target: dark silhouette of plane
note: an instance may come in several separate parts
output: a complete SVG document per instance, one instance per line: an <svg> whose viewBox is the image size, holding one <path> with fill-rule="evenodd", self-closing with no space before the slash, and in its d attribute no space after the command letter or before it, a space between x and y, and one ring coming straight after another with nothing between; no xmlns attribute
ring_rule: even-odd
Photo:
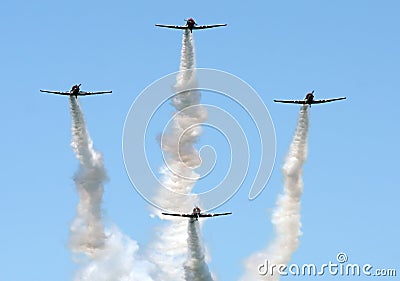
<svg viewBox="0 0 400 281"><path fill-rule="evenodd" d="M40 92L50 93L55 94L62 95L75 96L76 99L79 96L85 96L92 95L103 94L112 93L112 91L105 91L89 92L81 91L80 88L81 84L72 86L70 91L61 92L63 91L56 91L40 90Z"/></svg>
<svg viewBox="0 0 400 281"><path fill-rule="evenodd" d="M209 217L211 217L220 216L233 214L231 212L223 213L201 213L201 209L200 208L196 206L190 214L186 213L161 213L164 215L173 216L184 217L196 220L198 220L198 218Z"/></svg>
<svg viewBox="0 0 400 281"><path fill-rule="evenodd" d="M311 106L313 104L318 104L330 102L340 100L346 99L346 97L334 98L330 99L314 100L314 91L308 93L307 94L304 100L274 100L274 102L284 103L303 104L307 104Z"/></svg>
<svg viewBox="0 0 400 281"><path fill-rule="evenodd" d="M186 25L182 26L169 25L157 24L155 26L168 28L177 29L189 29L191 33L193 31L191 30L206 29L217 27L225 26L228 24L220 24L208 25L204 25L198 26L192 17L188 19L184 21L186 21Z"/></svg>

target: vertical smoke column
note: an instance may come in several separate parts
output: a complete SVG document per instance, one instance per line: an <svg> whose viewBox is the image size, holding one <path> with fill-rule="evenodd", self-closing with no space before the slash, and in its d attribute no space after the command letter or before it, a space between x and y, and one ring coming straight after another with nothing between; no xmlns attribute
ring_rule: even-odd
<svg viewBox="0 0 400 281"><path fill-rule="evenodd" d="M197 83L195 75L195 49L192 34L186 29L183 34L181 56L180 69L174 89L178 94L172 98L171 103L175 107L175 112L169 129L161 138L161 148L164 152L166 165L161 171L163 175L161 180L164 186L174 192L186 194L190 193L199 176L193 170L201 164L201 160L197 151L194 145L201 133L201 124L207 119L207 113L205 109L199 105L201 95L197 90L182 91L190 87L195 87ZM183 266L188 253L188 247L187 220L183 219L168 219L168 224L158 231L158 237L157 241L153 243L150 258L155 265L159 268L159 275L157 279L176 281L184 280L185 276L185 272ZM183 212L187 212L192 209L195 202L189 202L189 199L184 202L164 192L162 188L160 192L154 200L162 206L180 207Z"/></svg>
<svg viewBox="0 0 400 281"><path fill-rule="evenodd" d="M212 281L213 279L210 272L207 264L205 261L204 246L203 248L199 222L194 220L189 222L188 227L188 257L186 262L184 266L185 274L185 280L189 281Z"/></svg>
<svg viewBox="0 0 400 281"><path fill-rule="evenodd" d="M72 118L72 141L71 145L80 163L79 169L75 175L74 179L79 197L79 202L77 208L77 214L70 228L70 246L73 252L86 254L87 256L91 256L104 246L105 240L104 227L101 219L101 203L104 190L103 183L107 178L103 163L102 155L93 149L93 143L87 131L85 121L77 99L74 97L70 96L70 110Z"/></svg>
<svg viewBox="0 0 400 281"><path fill-rule="evenodd" d="M282 169L284 177L284 189L282 194L278 197L277 204L272 216L272 222L275 228L276 236L266 251L253 254L245 263L246 269L245 275L240 279L243 281L266 280L279 280L280 276L276 266L273 271L272 265L288 264L293 253L297 249L299 242L299 237L301 233L300 208L301 203L300 201L303 189L302 172L304 163L307 157L307 141L309 124L308 105L303 105L300 111L296 130Z"/></svg>
<svg viewBox="0 0 400 281"><path fill-rule="evenodd" d="M108 230L105 230L102 220L101 204L104 191L103 184L107 178L101 154L93 149L93 143L88 133L82 111L76 98L70 96L70 109L72 117L72 142L71 144L80 163L80 167L74 178L79 197L79 201L77 209L77 214L70 228L70 246L72 251L77 254L83 254L88 258L84 267L78 271L75 277L75 281L107 281L111 280L148 281L152 280L149 275L152 268L148 262L137 259L136 253L139 247L136 242L126 236L115 226Z"/></svg>

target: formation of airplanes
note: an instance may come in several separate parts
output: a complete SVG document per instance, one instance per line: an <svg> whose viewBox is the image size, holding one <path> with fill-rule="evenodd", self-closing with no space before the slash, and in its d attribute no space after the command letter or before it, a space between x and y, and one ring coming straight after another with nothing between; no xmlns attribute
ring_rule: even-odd
<svg viewBox="0 0 400 281"><path fill-rule="evenodd" d="M162 214L168 216L174 216L188 218L192 221L196 221L200 218L209 217L223 216L232 214L231 212L219 213L202 213L200 208L196 206L191 213L167 213L163 212ZM307 105L311 106L313 104L319 104L341 100L347 99L345 97L316 100L314 98L314 91L313 91L306 94L306 97L302 100L274 100L274 102L283 103L287 103ZM104 94L112 93L112 91L103 91L89 92L81 91L80 88L81 84L77 85L73 85L70 91L58 91L40 90L40 92L55 94L59 95L74 96L76 98L79 96L84 96ZM180 26L170 25L156 24L156 26L161 27L176 29L186 30L188 29L191 33L193 30L206 29L210 29L210 28L226 26L227 24L204 25L198 26L193 18L189 18L186 22L186 25Z"/></svg>
<svg viewBox="0 0 400 281"><path fill-rule="evenodd" d="M163 212L162 214L164 215L182 217L189 218L192 220L196 220L196 221L200 218L208 217L212 217L228 215L232 214L231 212L221 213L202 213L200 208L196 206L193 210L192 213L167 213Z"/></svg>
<svg viewBox="0 0 400 281"><path fill-rule="evenodd" d="M81 91L80 88L81 84L77 85L73 85L70 91L54 91L44 90L40 90L40 92L50 93L54 94L71 96L75 96L76 99L79 96L85 96L92 95L105 94L112 93L112 91L103 91L89 92Z"/></svg>
<svg viewBox="0 0 400 281"><path fill-rule="evenodd" d="M186 19L186 25L173 25L155 24L155 26L160 27L184 30L188 29L191 33L193 30L208 29L218 27L228 26L226 24L198 25L193 18ZM307 104L311 107L312 104L319 104L346 99L346 97L343 97L327 99L315 100L314 97L314 91L313 91L306 94L306 97L302 100L279 100L275 99L274 102L281 103L303 104L303 105ZM75 96L76 98L79 96L85 96L92 95L105 94L112 93L112 91L105 91L89 92L81 91L80 88L81 84L75 85L68 91L59 91L39 90L42 92L55 94L62 95Z"/></svg>
<svg viewBox="0 0 400 281"><path fill-rule="evenodd" d="M191 33L193 30L208 29L218 27L227 26L227 24L222 24L204 25L198 26L194 19L192 18L185 20L187 24L182 26L172 25L156 24L155 26L168 28L177 29L189 29Z"/></svg>

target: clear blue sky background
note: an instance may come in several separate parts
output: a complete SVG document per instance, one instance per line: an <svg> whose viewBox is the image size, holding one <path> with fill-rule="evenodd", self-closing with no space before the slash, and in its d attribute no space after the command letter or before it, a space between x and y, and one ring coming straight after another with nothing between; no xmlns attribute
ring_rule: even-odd
<svg viewBox="0 0 400 281"><path fill-rule="evenodd" d="M400 227L398 222L400 189L399 181L400 137L398 117L400 64L399 14L400 8L398 1L242 1L240 5L227 1L48 1L1 1L0 34L0 76L2 96L1 109L0 184L0 280L61 280L71 280L76 268L67 247L69 224L74 216L77 197L72 177L79 166L71 148L70 118L67 98L39 93L39 89L68 90L74 83L83 83L82 90L114 90L112 95L95 98L82 98L81 103L95 147L103 153L110 181L106 185L104 204L106 221L117 226L144 248L153 236L154 227L160 221L150 218L148 205L136 192L130 183L124 168L121 145L124 120L133 100L147 85L162 76L178 70L181 44L181 31L156 29L154 23L184 24L183 19L193 16L199 24L228 23L228 27L195 33L198 66L219 69L235 74L250 84L261 96L269 110L275 125L277 137L277 152L276 165L266 189L255 201L247 201L248 187L244 186L237 195L219 210L234 212L232 217L206 221L203 236L212 258L211 268L221 280L236 280L242 270L241 262L250 254L265 247L274 235L269 218L277 196L282 189L281 167L294 131L299 107L272 103L273 98L303 98L306 92L314 89L317 98L347 96L347 101L313 107L310 114L309 157L304 169L304 194L302 204L303 236L291 262L323 264L335 259L337 252L346 252L353 263L370 263L376 267L400 269L399 237ZM340 277L323 277L306 278L312 280L333 280ZM208 143L206 133L202 141Z"/></svg>

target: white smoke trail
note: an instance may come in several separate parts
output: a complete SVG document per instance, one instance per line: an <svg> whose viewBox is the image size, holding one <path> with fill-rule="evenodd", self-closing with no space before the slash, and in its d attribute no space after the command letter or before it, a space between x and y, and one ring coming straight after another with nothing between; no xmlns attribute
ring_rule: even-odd
<svg viewBox="0 0 400 281"><path fill-rule="evenodd" d="M204 248L203 248L201 235L200 226L198 221L194 220L189 222L188 227L188 258L184 266L185 272L185 280L198 281L213 281L213 279L207 264L205 260Z"/></svg>
<svg viewBox="0 0 400 281"><path fill-rule="evenodd" d="M203 131L199 125L205 121L207 117L207 113L205 109L199 105L201 94L197 91L193 90L179 93L170 101L176 110L170 129L161 139L161 147L166 155L165 160L168 167L164 167L161 171L163 175L162 180L164 186L177 193L184 194L190 193L199 176L193 171L201 162L200 156L194 145ZM186 272L183 267L188 254L188 231L187 227L188 221L180 219L168 219L164 217L168 222L158 233L158 239L153 244L150 259L159 268L159 274L156 279L160 280L177 281L184 280ZM189 86L196 86L197 82L195 72L195 51L192 33L185 29L182 40L182 44L180 70L175 86L175 91L179 92ZM190 200L183 202L172 195L161 190L154 200L162 206L170 206L173 210L176 206L180 206L182 212L187 212L192 209L195 203ZM196 250L192 248L192 252ZM192 235L191 230L189 234Z"/></svg>
<svg viewBox="0 0 400 281"><path fill-rule="evenodd" d="M300 201L303 189L302 174L303 165L307 157L307 141L309 124L308 105L301 106L301 108L295 133L282 169L284 177L284 189L277 201L277 206L272 215L272 222L276 232L276 236L268 248L264 251L256 253L246 260L245 264L246 270L244 276L239 280L243 281L266 280L279 280L280 276L275 266L274 272L272 266L275 265L287 264L290 260L291 256L298 246L301 233L300 208ZM266 274L260 276L259 271ZM265 266L258 267L263 263Z"/></svg>
<svg viewBox="0 0 400 281"><path fill-rule="evenodd" d="M76 254L85 254L87 264L75 276L75 281L150 281L149 272L154 268L147 262L136 259L136 253L138 249L138 244L124 235L115 227L109 230L105 230L102 218L101 208L102 198L104 190L103 186L104 182L107 178L101 154L93 149L93 143L88 133L83 115L77 99L74 97L70 97L70 109L72 117L72 142L71 144L80 163L80 167L75 177L75 182L79 197L76 217L72 223L70 230L70 246L72 251Z"/></svg>
<svg viewBox="0 0 400 281"><path fill-rule="evenodd" d="M85 121L77 99L71 96L70 99L70 110L72 117L72 142L71 144L80 163L80 167L74 178L79 198L79 202L77 208L77 214L70 228L70 246L72 251L76 253L82 253L88 256L95 255L98 250L103 248L106 238L101 216L101 205L104 189L103 184L107 178L103 163L102 155L93 149L93 143L86 129Z"/></svg>

